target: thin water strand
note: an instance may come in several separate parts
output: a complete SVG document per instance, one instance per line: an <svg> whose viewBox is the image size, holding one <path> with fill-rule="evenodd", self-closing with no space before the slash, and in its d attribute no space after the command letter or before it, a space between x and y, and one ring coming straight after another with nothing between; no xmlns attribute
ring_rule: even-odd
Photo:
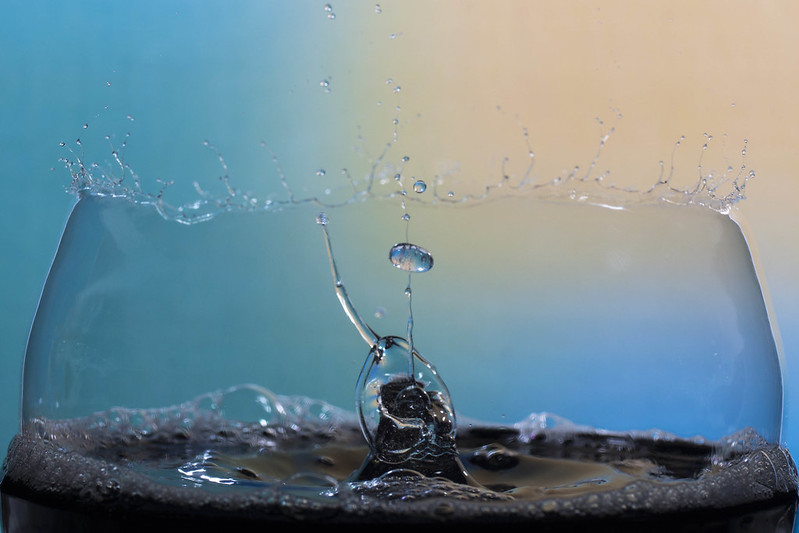
<svg viewBox="0 0 799 533"><path fill-rule="evenodd" d="M331 241L327 227L329 220L325 213L321 213L317 216L316 221L322 228L324 236L326 248L334 284L336 294L345 312L364 340L370 347L375 345L380 338L363 319L356 310L348 296L340 276L338 272L333 253Z"/></svg>

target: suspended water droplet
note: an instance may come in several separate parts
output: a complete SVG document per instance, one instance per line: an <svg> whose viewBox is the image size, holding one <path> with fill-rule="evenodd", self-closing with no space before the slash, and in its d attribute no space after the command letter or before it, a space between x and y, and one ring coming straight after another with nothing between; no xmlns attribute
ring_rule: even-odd
<svg viewBox="0 0 799 533"><path fill-rule="evenodd" d="M88 123L84 123L82 127L83 129L87 129L89 127Z"/></svg>
<svg viewBox="0 0 799 533"><path fill-rule="evenodd" d="M318 176L322 176L326 175L326 173L325 169L321 168L319 168L318 170L317 168L316 175Z"/></svg>
<svg viewBox="0 0 799 533"><path fill-rule="evenodd" d="M404 213L401 218L404 221L408 222L411 218L410 214L406 213Z"/></svg>
<svg viewBox="0 0 799 533"><path fill-rule="evenodd" d="M376 14L380 14L382 13L382 9L380 4L376 4L375 7L375 12Z"/></svg>
<svg viewBox="0 0 799 533"><path fill-rule="evenodd" d="M325 226L329 223L329 219L325 212L321 212L323 213L319 213L316 217L316 223L320 225Z"/></svg>
<svg viewBox="0 0 799 533"><path fill-rule="evenodd" d="M419 246L409 243L398 243L391 248L389 255L389 259L394 266L402 270L409 272L425 272L430 270L433 266L434 261L432 255L425 249Z"/></svg>
<svg viewBox="0 0 799 533"><path fill-rule="evenodd" d="M452 198L453 196L454 198L454 193L453 191L449 191L448 193L448 197Z"/></svg>
<svg viewBox="0 0 799 533"><path fill-rule="evenodd" d="M401 87L400 86L396 86L393 90L394 93L399 93L401 91Z"/></svg>
<svg viewBox="0 0 799 533"><path fill-rule="evenodd" d="M410 158L406 155L407 156L403 156L402 159L403 162L408 162Z"/></svg>

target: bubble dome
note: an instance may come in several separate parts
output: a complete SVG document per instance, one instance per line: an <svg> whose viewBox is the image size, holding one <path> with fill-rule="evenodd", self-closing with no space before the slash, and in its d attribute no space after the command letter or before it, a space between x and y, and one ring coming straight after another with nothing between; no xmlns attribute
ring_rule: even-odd
<svg viewBox="0 0 799 533"><path fill-rule="evenodd" d="M745 233L733 217L704 206L644 202L615 208L564 198L519 195L493 200L412 205L412 232L435 255L436 269L415 277L415 345L443 373L457 410L466 418L495 423L516 423L535 413L553 413L580 425L617 431L656 430L684 437L716 439L750 428L770 442L780 441L782 399L780 353ZM253 381L279 394L313 397L344 409L353 408L352 386L368 349L349 325L332 291L323 241L315 220L320 205L292 205L270 210L221 213L206 222L181 225L144 201L83 191L70 216L43 293L30 338L25 364L23 421L82 417L115 406L146 408L172 405L212 390ZM403 276L386 261L397 221L384 213L397 206L388 199L371 199L328 209L341 274L355 303L380 335L403 335L407 311Z"/></svg>

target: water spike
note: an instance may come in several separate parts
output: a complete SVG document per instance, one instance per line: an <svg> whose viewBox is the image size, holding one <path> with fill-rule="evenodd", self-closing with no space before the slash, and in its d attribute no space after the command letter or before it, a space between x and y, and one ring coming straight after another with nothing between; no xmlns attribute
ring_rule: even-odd
<svg viewBox="0 0 799 533"><path fill-rule="evenodd" d="M331 241L327 227L329 220L325 213L320 213L316 219L317 223L321 226L323 231L325 242L336 294L345 312L352 322L365 342L371 347L377 344L379 337L363 319L356 310L349 298L337 269L332 249Z"/></svg>

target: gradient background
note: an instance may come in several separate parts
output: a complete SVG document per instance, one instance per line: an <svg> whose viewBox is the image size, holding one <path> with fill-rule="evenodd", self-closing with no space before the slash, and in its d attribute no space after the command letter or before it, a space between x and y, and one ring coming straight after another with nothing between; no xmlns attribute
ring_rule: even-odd
<svg viewBox="0 0 799 533"><path fill-rule="evenodd" d="M107 134L118 148L130 131L126 159L136 170L146 190L157 191L161 181L174 180L165 197L174 204L193 200L195 179L206 189L221 192L218 177L224 172L205 139L222 151L234 184L261 197L281 189L268 147L279 156L281 168L298 190L319 188L319 168L337 185L342 167L360 176L396 133L390 157L414 153L406 171L444 179L461 193L476 192L505 173L519 178L529 166L528 148L535 150L535 174L550 179L590 165L603 134L615 127L597 168L618 185L648 187L660 173L660 160L669 163L676 140L685 137L674 157L676 183L693 185L703 145L710 139L702 168L746 165L756 173L739 208L749 224L784 343L786 392L783 441L791 450L799 439L795 389L799 384L799 214L794 206L799 190L794 170L799 154L799 102L796 92L799 64L798 6L791 2L677 2L636 4L625 2L379 2L332 2L332 19L323 2L72 2L68 4L9 1L0 28L0 143L7 189L1 200L0 282L2 358L0 362L0 445L5 446L17 428L22 357L37 300L73 200L65 190L70 178L58 159L68 154L58 144L80 138L90 161L110 161Z"/></svg>

